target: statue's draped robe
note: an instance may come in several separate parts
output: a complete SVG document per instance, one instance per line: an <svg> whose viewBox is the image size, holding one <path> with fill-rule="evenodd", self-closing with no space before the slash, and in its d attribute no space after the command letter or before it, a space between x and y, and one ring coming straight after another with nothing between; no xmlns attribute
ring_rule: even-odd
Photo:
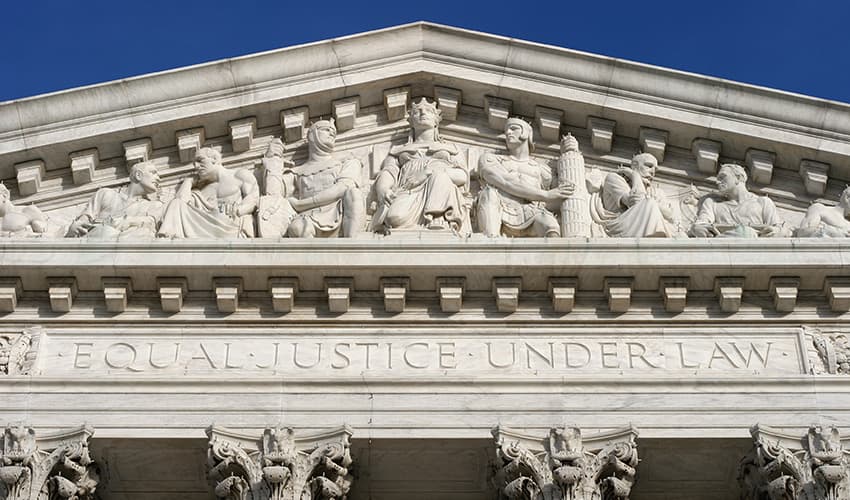
<svg viewBox="0 0 850 500"><path fill-rule="evenodd" d="M603 227L607 235L613 237L670 237L673 232L660 207L659 202L663 198L658 187L652 184L647 187L646 198L625 209L620 200L629 195L632 189L628 182L619 174L611 173L606 176L600 191L592 195L590 205L591 215L595 223Z"/></svg>
<svg viewBox="0 0 850 500"><path fill-rule="evenodd" d="M156 238L157 224L162 215L164 204L152 195L130 198L124 191L110 188L100 188L89 201L80 217L86 217L95 226L84 236L91 239L145 239ZM122 222L130 217L134 218L134 226L121 230Z"/></svg>
<svg viewBox="0 0 850 500"><path fill-rule="evenodd" d="M405 145L392 148L389 156L383 165L383 170L390 173L395 181L394 191L397 197L388 205L379 205L373 217L373 228L378 228L383 225L393 228L409 228L424 224L426 214L436 218L442 216L454 227L459 228L464 224L463 197L461 190L449 177L448 170L454 168L463 168L458 158L458 152L455 146L442 142L420 143L413 142Z"/></svg>
<svg viewBox="0 0 850 500"><path fill-rule="evenodd" d="M171 238L199 238L222 239L253 236L253 214L239 217L226 215L226 207L242 202L241 193L225 199L205 198L200 191L193 190L188 201L176 198L169 203L165 211L159 232L159 236Z"/></svg>
<svg viewBox="0 0 850 500"><path fill-rule="evenodd" d="M709 225L713 226L720 232L719 237L742 237L753 238L759 236L760 231L769 227L774 227L780 225L775 204L767 197L747 192L743 200L737 201L727 200L714 195L706 197L703 201L694 224Z"/></svg>
<svg viewBox="0 0 850 500"><path fill-rule="evenodd" d="M359 188L362 167L359 161L353 158L341 161L330 161L316 169L307 170L308 164L290 169L295 176L294 183L298 199L303 199L311 197L334 186L337 182L345 184L350 188ZM332 236L337 234L342 224L343 216L343 202L341 198L328 204L303 211L293 216L307 219L322 234Z"/></svg>

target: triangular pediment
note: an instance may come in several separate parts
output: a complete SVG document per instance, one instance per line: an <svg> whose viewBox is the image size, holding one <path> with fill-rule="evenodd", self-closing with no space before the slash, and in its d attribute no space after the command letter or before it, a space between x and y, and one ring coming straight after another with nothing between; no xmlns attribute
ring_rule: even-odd
<svg viewBox="0 0 850 500"><path fill-rule="evenodd" d="M538 158L554 160L558 153L558 137L567 131L577 137L588 164L603 173L625 163L639 150L662 148L659 181L677 192L693 184L702 195L712 189L717 165L729 161L755 168L752 190L770 196L794 223L813 200L834 200L850 175L845 158L850 155L850 106L838 103L559 48L427 23L407 25L3 103L0 107L0 173L17 204L36 204L60 222L69 217L99 188L126 185L128 164L144 156L157 162L166 187L173 187L191 171L188 153L198 140L223 152L225 166L256 168L271 138L284 138L288 158L297 161L305 155L303 135L311 120L335 115L341 124L337 149L358 157L372 178L389 146L406 141L405 106L416 97L436 98L447 117L440 131L446 140L460 145L469 161L483 151L504 149L499 128L507 116L522 116L534 124ZM16 181L28 182L28 188L15 190Z"/></svg>

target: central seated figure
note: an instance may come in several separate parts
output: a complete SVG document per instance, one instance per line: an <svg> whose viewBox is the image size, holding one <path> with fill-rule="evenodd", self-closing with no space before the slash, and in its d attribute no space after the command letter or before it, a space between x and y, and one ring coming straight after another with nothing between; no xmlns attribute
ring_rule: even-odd
<svg viewBox="0 0 850 500"><path fill-rule="evenodd" d="M423 98L417 103L412 104L409 113L411 132L408 144L392 147L372 188L377 205L372 222L372 229L376 232L387 234L393 229L402 229L424 227L431 229L449 229L456 232L469 224L461 189L468 181L468 173L455 145L442 142L437 129L441 118L437 106Z"/></svg>

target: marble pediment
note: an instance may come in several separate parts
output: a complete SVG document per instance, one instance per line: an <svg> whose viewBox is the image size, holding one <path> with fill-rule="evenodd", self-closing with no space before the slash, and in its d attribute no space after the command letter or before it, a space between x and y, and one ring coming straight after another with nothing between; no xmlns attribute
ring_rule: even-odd
<svg viewBox="0 0 850 500"><path fill-rule="evenodd" d="M337 125L336 153L359 160L361 190L366 198L387 156L410 149L409 105L423 97L435 103L442 114L440 149L461 159L470 177L461 189L471 207L480 188L477 170L480 157L487 152L505 154L503 127L508 117L522 117L534 127L534 160L556 166L562 136L568 133L576 137L590 184L629 163L636 152L650 152L660 161L655 180L673 201L679 222L686 229L696 216L699 200L712 192L719 165L733 162L748 167L750 192L770 198L788 227L796 227L813 201L834 205L850 175L850 106L842 104L568 50L427 23L414 24L50 94L0 104L0 174L16 206L37 206L50 222L42 237L60 237L99 188L126 188L131 165L145 160L155 164L162 180L161 203L168 204L183 181L193 175L192 159L202 146L220 151L225 169L252 171L261 186L264 155L273 139L283 140L284 159L301 165L307 159L306 134L312 121L333 117ZM474 215L468 233L476 233Z"/></svg>

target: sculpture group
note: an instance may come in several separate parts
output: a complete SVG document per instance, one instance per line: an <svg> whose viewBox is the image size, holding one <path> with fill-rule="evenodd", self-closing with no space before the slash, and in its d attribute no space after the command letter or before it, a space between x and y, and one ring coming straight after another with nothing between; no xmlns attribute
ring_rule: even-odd
<svg viewBox="0 0 850 500"><path fill-rule="evenodd" d="M588 178L577 140L569 135L562 139L561 154L555 165L534 157L533 126L519 118L507 118L504 129L505 151L482 153L475 169L469 167L459 147L440 137L441 113L437 105L423 98L410 106L408 142L391 148L370 185L360 160L335 152L337 130L332 119L313 122L307 133L308 160L298 166L284 158L284 145L280 139L271 140L257 175L248 168L228 169L222 163L221 153L210 147L199 148L193 161L194 176L181 182L172 200L164 203L156 167L151 161L131 165L128 185L120 189L100 188L64 231L65 236L94 239L197 238L275 238L354 237L367 232L382 234L426 230L464 236L479 233L489 237L699 237L842 237L850 235L850 188L842 194L836 207L813 203L798 228L790 228L780 217L772 200L747 190L747 171L738 164L722 164L716 177L717 191L701 197L691 190L690 218L683 208L683 195L665 193L655 180L658 160L650 153L635 154L630 163L596 181ZM47 217L35 206L17 207L10 201L9 190L0 184L0 236L41 235L47 231ZM471 190L477 177L479 188Z"/></svg>

